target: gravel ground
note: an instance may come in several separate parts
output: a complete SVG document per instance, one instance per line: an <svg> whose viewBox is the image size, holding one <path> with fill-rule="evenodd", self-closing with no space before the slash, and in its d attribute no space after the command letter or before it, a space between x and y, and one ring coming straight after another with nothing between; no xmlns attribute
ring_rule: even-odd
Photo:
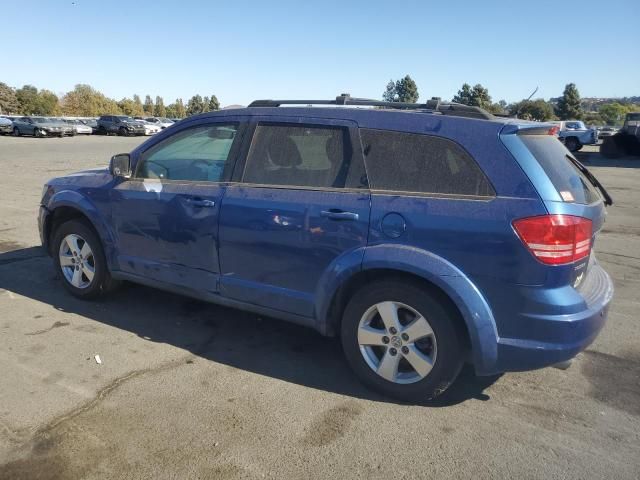
<svg viewBox="0 0 640 480"><path fill-rule="evenodd" d="M36 217L42 184L50 177L107 164L110 155L129 150L144 139L112 137L45 139L0 137L0 353L0 479L193 478L231 479L238 478L640 478L640 300L640 160L603 160L592 147L579 155L616 198L596 247L598 257L615 280L616 292L607 326L593 345L566 370L548 369L483 378L464 370L461 378L442 399L426 405L404 405L382 398L361 387L346 366L337 342L293 325L132 285L97 303L83 302L70 297L56 280L50 259L39 250ZM99 353L102 365L93 359Z"/></svg>

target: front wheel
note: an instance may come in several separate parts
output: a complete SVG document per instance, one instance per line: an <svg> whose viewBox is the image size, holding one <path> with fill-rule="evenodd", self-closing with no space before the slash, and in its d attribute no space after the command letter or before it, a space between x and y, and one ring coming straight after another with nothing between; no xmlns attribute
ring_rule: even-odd
<svg viewBox="0 0 640 480"><path fill-rule="evenodd" d="M58 227L54 235L52 246L54 262L57 273L66 289L76 297L87 299L96 297L110 289L112 282L108 271L102 246L100 241L92 229L82 221L71 220Z"/></svg>
<svg viewBox="0 0 640 480"><path fill-rule="evenodd" d="M14 127L13 132L13 136L18 137L20 136L20 132L18 128L16 127Z"/></svg>
<svg viewBox="0 0 640 480"><path fill-rule="evenodd" d="M344 312L341 330L341 339L346 358L361 381L373 389L385 395L406 401L421 401L433 398L445 391L458 375L464 360L463 350L456 326L457 319L454 311L436 295L429 291L407 282L381 281L365 286L352 297Z"/></svg>
<svg viewBox="0 0 640 480"><path fill-rule="evenodd" d="M118 131L119 135L122 136L128 136L128 133L125 127L120 127Z"/></svg>

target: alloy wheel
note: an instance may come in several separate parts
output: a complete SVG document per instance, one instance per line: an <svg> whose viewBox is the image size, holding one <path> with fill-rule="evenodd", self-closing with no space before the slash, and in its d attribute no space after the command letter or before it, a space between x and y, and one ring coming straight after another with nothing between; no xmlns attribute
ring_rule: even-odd
<svg viewBox="0 0 640 480"><path fill-rule="evenodd" d="M59 253L59 259L60 267L65 279L73 286L79 289L83 289L89 287L95 275L95 260L93 252L88 242L80 236L76 234L70 234L65 236L60 244Z"/></svg>
<svg viewBox="0 0 640 480"><path fill-rule="evenodd" d="M358 342L361 354L369 367L380 376L386 380L394 383L403 384L415 383L425 378L431 371L435 363L437 354L437 342L432 328L427 319L411 306L398 302L386 301L375 304L364 313L358 325Z"/></svg>

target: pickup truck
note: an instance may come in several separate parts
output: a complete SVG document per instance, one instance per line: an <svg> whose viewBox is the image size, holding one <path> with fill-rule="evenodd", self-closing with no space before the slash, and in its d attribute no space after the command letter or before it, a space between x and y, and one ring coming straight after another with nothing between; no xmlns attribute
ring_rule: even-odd
<svg viewBox="0 0 640 480"><path fill-rule="evenodd" d="M596 129L588 129L582 121L570 120L572 121L563 121L551 122L559 127L558 137L560 141L564 143L568 150L572 152L578 151L585 145L597 144L598 140L598 133Z"/></svg>

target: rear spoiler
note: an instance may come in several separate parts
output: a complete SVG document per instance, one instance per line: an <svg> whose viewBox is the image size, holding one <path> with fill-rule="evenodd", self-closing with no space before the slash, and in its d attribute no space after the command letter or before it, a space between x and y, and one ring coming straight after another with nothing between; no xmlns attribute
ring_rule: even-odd
<svg viewBox="0 0 640 480"><path fill-rule="evenodd" d="M552 123L529 122L520 120L517 122L509 123L505 124L500 133L503 134L532 135L556 135L559 131L559 126Z"/></svg>

